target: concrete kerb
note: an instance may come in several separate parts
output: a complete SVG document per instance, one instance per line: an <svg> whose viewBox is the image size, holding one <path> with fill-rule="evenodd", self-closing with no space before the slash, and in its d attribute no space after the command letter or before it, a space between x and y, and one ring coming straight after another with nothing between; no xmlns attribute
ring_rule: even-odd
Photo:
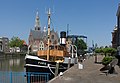
<svg viewBox="0 0 120 83"><path fill-rule="evenodd" d="M73 67L76 65L79 65L77 64L76 64L62 73L64 74L60 76L60 75L57 76L47 82L48 83L53 83L51 82L58 78L62 76L67 72Z"/></svg>

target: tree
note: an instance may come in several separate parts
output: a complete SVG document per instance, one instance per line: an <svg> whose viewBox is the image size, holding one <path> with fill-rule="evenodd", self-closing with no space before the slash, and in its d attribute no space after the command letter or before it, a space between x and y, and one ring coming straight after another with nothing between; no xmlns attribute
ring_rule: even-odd
<svg viewBox="0 0 120 83"><path fill-rule="evenodd" d="M102 49L104 54L105 54L105 57L108 53L109 54L112 56L116 53L117 50L114 48L107 47Z"/></svg>
<svg viewBox="0 0 120 83"><path fill-rule="evenodd" d="M95 49L95 53L104 53L105 56L108 54L112 56L114 56L117 50L114 48L108 47L104 47L106 48L97 48Z"/></svg>
<svg viewBox="0 0 120 83"><path fill-rule="evenodd" d="M78 39L76 44L74 45L76 45L78 49L84 50L87 49L87 45L86 44L82 39Z"/></svg>
<svg viewBox="0 0 120 83"><path fill-rule="evenodd" d="M83 50L87 49L87 45L86 44L82 39L78 39L75 44L77 46L78 52L81 52L82 54L86 51Z"/></svg>
<svg viewBox="0 0 120 83"><path fill-rule="evenodd" d="M115 59L115 57L117 50L114 48L110 48L112 47L105 46L105 48L102 47L95 49L95 53L104 53L105 57L103 58L102 63L105 67L106 68L109 63L114 59ZM103 67L102 69L104 69Z"/></svg>
<svg viewBox="0 0 120 83"><path fill-rule="evenodd" d="M22 42L24 41L17 37L12 37L9 43L9 46L12 47L20 47L21 48L22 47L24 42Z"/></svg>
<svg viewBox="0 0 120 83"><path fill-rule="evenodd" d="M96 48L95 51L95 53L102 53L104 51L100 48Z"/></svg>
<svg viewBox="0 0 120 83"><path fill-rule="evenodd" d="M106 66L114 59L116 58L112 56L105 56L102 61L102 64Z"/></svg>

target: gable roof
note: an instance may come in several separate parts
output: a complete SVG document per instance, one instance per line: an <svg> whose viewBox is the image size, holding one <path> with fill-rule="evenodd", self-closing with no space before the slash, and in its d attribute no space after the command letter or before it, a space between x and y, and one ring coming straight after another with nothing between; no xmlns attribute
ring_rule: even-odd
<svg viewBox="0 0 120 83"><path fill-rule="evenodd" d="M48 33L43 32L39 30L31 30L30 32L32 35L33 39L43 39L44 35Z"/></svg>
<svg viewBox="0 0 120 83"><path fill-rule="evenodd" d="M45 31L35 30L30 30L30 34L32 35L33 39L44 39L48 37L47 32L48 34L48 31L44 32ZM58 33L53 30L50 31L50 32L55 34L57 37L58 38L59 38Z"/></svg>

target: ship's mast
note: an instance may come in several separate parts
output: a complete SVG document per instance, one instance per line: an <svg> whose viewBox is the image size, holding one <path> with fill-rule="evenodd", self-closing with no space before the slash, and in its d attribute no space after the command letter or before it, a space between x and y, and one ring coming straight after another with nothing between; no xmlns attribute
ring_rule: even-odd
<svg viewBox="0 0 120 83"><path fill-rule="evenodd" d="M50 48L49 50L50 42L50 18L51 12L50 14L50 9L49 7L48 14L48 45L47 56L47 60L49 60Z"/></svg>

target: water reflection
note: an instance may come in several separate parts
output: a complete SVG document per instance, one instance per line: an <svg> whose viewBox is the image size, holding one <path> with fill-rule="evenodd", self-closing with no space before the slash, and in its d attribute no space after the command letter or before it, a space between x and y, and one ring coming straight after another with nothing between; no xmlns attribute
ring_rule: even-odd
<svg viewBox="0 0 120 83"><path fill-rule="evenodd" d="M10 59L9 62L10 67L12 67L14 65L19 66L20 62L20 59Z"/></svg>
<svg viewBox="0 0 120 83"><path fill-rule="evenodd" d="M4 55L0 56L0 71L19 71L23 72L24 70L24 62L25 64L24 57L26 56L20 55L9 55L5 56L7 55Z"/></svg>

